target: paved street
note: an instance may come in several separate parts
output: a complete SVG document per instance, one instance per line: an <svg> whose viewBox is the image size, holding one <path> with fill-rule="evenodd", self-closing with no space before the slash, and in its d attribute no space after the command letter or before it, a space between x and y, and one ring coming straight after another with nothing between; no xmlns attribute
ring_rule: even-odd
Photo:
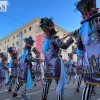
<svg viewBox="0 0 100 100"><path fill-rule="evenodd" d="M65 100L81 100L82 90L84 86L84 85L82 82L80 93L76 94L74 92L74 87L76 87L72 84L67 84L65 88ZM41 95L42 91L42 87L40 83L39 82L35 88L34 86L34 89L30 91L28 91L28 95L30 96L30 100L40 100ZM2 90L4 91L0 91L0 100L21 100L20 94L20 90L19 93L18 97L14 98L12 98L10 93L7 92L7 89ZM56 93L55 86L55 82L52 82L52 84L50 88L50 90L48 96L48 100L56 100ZM100 100L100 87L96 87L96 91L97 95L93 96L92 96L91 100Z"/></svg>

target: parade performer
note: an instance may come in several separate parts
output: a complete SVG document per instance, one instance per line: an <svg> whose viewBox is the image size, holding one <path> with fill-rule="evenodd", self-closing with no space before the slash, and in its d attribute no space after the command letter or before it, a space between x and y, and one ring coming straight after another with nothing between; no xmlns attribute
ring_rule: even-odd
<svg viewBox="0 0 100 100"><path fill-rule="evenodd" d="M6 53L0 53L1 62L0 63L0 84L2 88L3 86L8 84L9 78L9 71L7 67L8 65L8 54Z"/></svg>
<svg viewBox="0 0 100 100"><path fill-rule="evenodd" d="M68 78L68 84L70 83L71 77L74 85L75 82L75 78L76 72L75 66L76 68L75 62L73 60L73 54L71 53L68 54L69 60L67 68L68 66L67 70Z"/></svg>
<svg viewBox="0 0 100 100"><path fill-rule="evenodd" d="M15 88L14 92L12 96L15 97L17 96L17 93L20 88L20 87L24 86L24 88L22 92L21 96L23 99L24 100L28 100L29 98L30 97L26 96L26 92L28 89L32 89L33 88L32 84L32 80L31 73L30 71L32 67L32 62L31 64L32 57L31 48L34 44L34 41L30 35L29 37L24 39L25 45L23 53L21 58L19 62L18 71L18 81Z"/></svg>
<svg viewBox="0 0 100 100"><path fill-rule="evenodd" d="M92 31L89 25L89 22L85 22L81 25L83 26L84 24L84 27L81 27L79 34L80 35L81 35L83 39L83 43L85 47L85 49L87 53L88 60L91 71L87 69L88 72L87 74L86 73L84 79L86 86L83 91L83 93L82 100L90 100L92 92L93 92L95 84L96 85L100 85L100 77L99 72L100 74L99 66L100 68L98 61L100 58L100 50L97 48L100 48L100 32L97 30L100 30L100 25L99 28L95 25L94 30L92 27ZM83 31L81 30L82 28L83 30ZM88 74L90 75L89 76L87 75ZM88 73L92 73L90 74Z"/></svg>
<svg viewBox="0 0 100 100"><path fill-rule="evenodd" d="M40 53L36 47L35 47L31 50L33 51L35 55L35 59L37 59L36 63L35 61L34 63L33 70L34 76L35 74L34 84L36 87L36 82L40 80L41 80L42 85L43 84L44 72L43 68L42 59L40 59Z"/></svg>
<svg viewBox="0 0 100 100"><path fill-rule="evenodd" d="M60 40L58 36L56 36L56 32L57 33L54 27L54 23L53 23L52 19L46 18L47 17L43 18L42 18L40 22L40 26L41 28L44 32L46 36L46 39L43 45L44 61L44 78L43 91L41 100L47 100L47 97L50 85L52 81L53 78L55 80L57 85L56 89L57 95L57 100L63 100L63 93L66 77L65 68L63 67L65 67L63 62L61 58L60 59L58 55L60 47L62 49L67 49L74 41L71 37L71 36L69 36L70 38L65 42L67 43L64 43L64 42Z"/></svg>
<svg viewBox="0 0 100 100"><path fill-rule="evenodd" d="M84 57L88 56L87 57L86 59L85 59L88 64L88 66L84 72L84 83L86 84L84 89L83 92L82 96L82 100L89 100L91 99L91 95L94 89L95 84L96 85L100 85L100 67L99 63L100 57L100 49L99 51L100 45L100 24L99 19L100 15L99 10L100 9L96 8L96 0L95 1L91 0L87 0L87 2L84 2L84 0L82 0L78 2L76 6L79 11L81 12L83 19L81 22L82 25L80 29L79 30L78 36L79 34L79 36L82 40L82 42L84 46Z"/></svg>
<svg viewBox="0 0 100 100"><path fill-rule="evenodd" d="M74 31L77 33L76 38L75 36L76 43L75 43L77 46L78 47L73 49L75 54L77 54L77 61L76 70L75 83L76 87L75 92L76 93L80 92L80 87L82 79L82 69L84 65L85 67L86 63L84 58L83 49L84 51L84 46L81 39L78 35L78 32L79 30ZM75 49L75 50L74 51L74 49Z"/></svg>
<svg viewBox="0 0 100 100"><path fill-rule="evenodd" d="M8 50L9 55L10 53L11 58L8 68L11 68L11 80L9 85L8 92L11 92L12 90L12 86L14 85L15 86L17 78L18 72L18 52L16 48L14 47L9 47Z"/></svg>

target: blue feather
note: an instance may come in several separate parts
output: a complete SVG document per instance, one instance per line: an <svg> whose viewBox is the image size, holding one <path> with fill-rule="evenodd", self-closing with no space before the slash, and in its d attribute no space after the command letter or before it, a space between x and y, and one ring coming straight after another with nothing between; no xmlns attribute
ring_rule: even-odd
<svg viewBox="0 0 100 100"><path fill-rule="evenodd" d="M28 52L25 48L21 58L21 62L23 62L24 63L26 56Z"/></svg>
<svg viewBox="0 0 100 100"><path fill-rule="evenodd" d="M9 64L8 64L7 68L11 68L12 67L12 63L13 63L12 59L11 59Z"/></svg>
<svg viewBox="0 0 100 100"><path fill-rule="evenodd" d="M82 36L83 32L84 32L85 24L89 22L84 22L81 27L78 34L80 36ZM89 25L88 27L88 35L89 37L92 33L91 27Z"/></svg>
<svg viewBox="0 0 100 100"><path fill-rule="evenodd" d="M77 48L76 52L79 56L80 55L84 52L82 51L78 49Z"/></svg>
<svg viewBox="0 0 100 100"><path fill-rule="evenodd" d="M6 79L5 80L6 85L7 84L9 80L9 74L7 69L5 72Z"/></svg>
<svg viewBox="0 0 100 100"><path fill-rule="evenodd" d="M28 89L28 90L33 88L32 78L31 73L29 68L28 67L27 79L26 85L26 89Z"/></svg>
<svg viewBox="0 0 100 100"><path fill-rule="evenodd" d="M43 53L44 53L49 50L49 45L50 39L48 38L46 39L45 40L45 41L42 47L42 49Z"/></svg>

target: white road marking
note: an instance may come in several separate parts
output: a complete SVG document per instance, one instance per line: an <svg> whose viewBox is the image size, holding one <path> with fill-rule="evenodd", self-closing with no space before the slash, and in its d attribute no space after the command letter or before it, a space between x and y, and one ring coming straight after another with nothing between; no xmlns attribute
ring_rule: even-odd
<svg viewBox="0 0 100 100"><path fill-rule="evenodd" d="M28 95L32 95L37 94L43 92L41 91L37 91L37 92L26 94ZM7 99L3 99L6 100L12 100L14 98L9 98ZM67 87L65 86L69 86L73 84L68 84L64 86L66 87L65 88ZM49 89L51 90L56 89L54 88L56 87ZM18 96L16 97L20 97L22 96Z"/></svg>
<svg viewBox="0 0 100 100"><path fill-rule="evenodd" d="M2 90L1 89L0 93L5 92L8 90L6 89Z"/></svg>
<svg viewBox="0 0 100 100"><path fill-rule="evenodd" d="M8 90L6 89L2 90L1 89L0 93L4 92L8 92ZM23 89L23 88L24 87L20 88ZM14 90L13 88L12 91ZM20 93L19 91L18 93Z"/></svg>

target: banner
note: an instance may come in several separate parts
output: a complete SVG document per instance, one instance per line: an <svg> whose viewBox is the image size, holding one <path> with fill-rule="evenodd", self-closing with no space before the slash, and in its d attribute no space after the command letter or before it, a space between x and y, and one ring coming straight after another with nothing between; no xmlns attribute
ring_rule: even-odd
<svg viewBox="0 0 100 100"><path fill-rule="evenodd" d="M40 53L42 53L42 41L43 43L42 38L42 34L40 34L36 36L36 46ZM42 56L43 55L39 56L42 57Z"/></svg>

